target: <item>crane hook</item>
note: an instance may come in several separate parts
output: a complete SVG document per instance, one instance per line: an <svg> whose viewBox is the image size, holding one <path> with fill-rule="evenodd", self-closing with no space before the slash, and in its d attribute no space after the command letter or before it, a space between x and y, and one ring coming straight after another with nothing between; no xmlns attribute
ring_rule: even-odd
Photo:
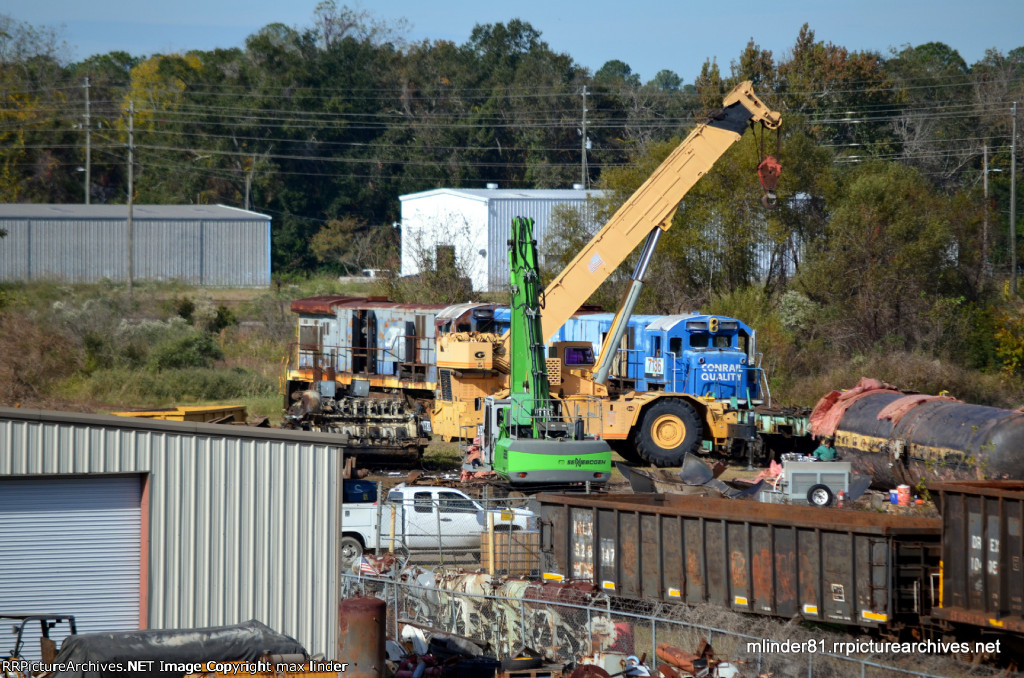
<svg viewBox="0 0 1024 678"><path fill-rule="evenodd" d="M757 167L757 171L760 181L765 193L762 199L762 204L768 209L773 209L777 203L777 199L776 188L778 184L782 168L781 163L773 156L769 155L764 158Z"/></svg>

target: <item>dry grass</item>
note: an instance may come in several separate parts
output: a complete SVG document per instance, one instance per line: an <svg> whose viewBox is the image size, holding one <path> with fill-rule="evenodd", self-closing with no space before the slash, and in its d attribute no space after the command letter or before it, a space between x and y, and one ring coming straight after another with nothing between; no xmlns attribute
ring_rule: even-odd
<svg viewBox="0 0 1024 678"><path fill-rule="evenodd" d="M912 353L888 352L834 361L826 371L795 379L783 393L776 394L780 403L812 406L829 391L854 387L861 377L872 377L892 384L903 390L934 394L944 390L965 402L1014 409L1024 403L1024 395L1020 383L1007 381L998 375L969 370L949 362Z"/></svg>
<svg viewBox="0 0 1024 678"><path fill-rule="evenodd" d="M51 391L53 385L76 372L82 365L82 353L70 338L42 326L31 314L24 312L8 312L0 315L0 405L45 408L60 406L64 409L69 409L70 404Z"/></svg>

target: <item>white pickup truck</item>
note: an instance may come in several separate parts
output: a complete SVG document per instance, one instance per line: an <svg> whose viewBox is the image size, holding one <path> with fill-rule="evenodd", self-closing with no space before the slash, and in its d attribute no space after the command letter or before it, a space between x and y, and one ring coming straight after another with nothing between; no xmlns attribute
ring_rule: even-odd
<svg viewBox="0 0 1024 678"><path fill-rule="evenodd" d="M386 501L379 503L345 503L342 507L341 534L341 549L342 567L346 569L359 559L364 551L388 551L393 534L395 551L421 551L425 550L462 551L479 548L481 534L488 530L488 515L492 514L495 531L512 531L536 529L536 519L533 512L526 509L488 509L459 490L445 487L409 486L403 484L389 490Z"/></svg>

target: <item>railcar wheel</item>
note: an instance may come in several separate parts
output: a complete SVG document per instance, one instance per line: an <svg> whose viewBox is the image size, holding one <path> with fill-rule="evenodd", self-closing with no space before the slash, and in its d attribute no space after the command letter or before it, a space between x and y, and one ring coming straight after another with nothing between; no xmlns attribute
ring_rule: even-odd
<svg viewBox="0 0 1024 678"><path fill-rule="evenodd" d="M827 507L832 505L834 500L834 496L830 488L823 484L816 484L809 489L807 495L807 500L810 505L820 507Z"/></svg>
<svg viewBox="0 0 1024 678"><path fill-rule="evenodd" d="M702 425L695 410L688 402L677 399L663 399L658 401L644 414L637 438L637 450L644 460L658 467L681 465L686 455L696 450L702 438Z"/></svg>

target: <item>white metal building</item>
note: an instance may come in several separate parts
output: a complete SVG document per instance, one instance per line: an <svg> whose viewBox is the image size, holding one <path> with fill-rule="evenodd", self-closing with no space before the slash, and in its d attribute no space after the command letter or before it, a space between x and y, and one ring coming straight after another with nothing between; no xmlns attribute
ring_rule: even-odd
<svg viewBox="0 0 1024 678"><path fill-rule="evenodd" d="M132 228L128 227L127 205L0 204L0 229L7 231L7 236L0 239L0 281L57 280L67 282L127 281L131 261L132 280L178 281L195 285L227 287L264 287L270 284L271 263L270 216L222 205L137 205L133 207Z"/></svg>
<svg viewBox="0 0 1024 678"><path fill-rule="evenodd" d="M193 628L233 624L255 619L300 641L309 652L336 656L341 479L342 453L337 435L6 408L0 410L0 612L68 614L75 615L79 633L157 628Z"/></svg>
<svg viewBox="0 0 1024 678"><path fill-rule="evenodd" d="M491 188L473 189L455 189L445 188L401 196L402 276L420 273L423 261L433 261L439 248L452 247L461 271L468 275L475 291L496 291L508 288L507 242L513 217L527 217L535 220L534 233L543 262L544 244L553 207L568 204L589 212L588 199L602 196L602 191L585 190L578 186L572 189L540 189L536 190Z"/></svg>

